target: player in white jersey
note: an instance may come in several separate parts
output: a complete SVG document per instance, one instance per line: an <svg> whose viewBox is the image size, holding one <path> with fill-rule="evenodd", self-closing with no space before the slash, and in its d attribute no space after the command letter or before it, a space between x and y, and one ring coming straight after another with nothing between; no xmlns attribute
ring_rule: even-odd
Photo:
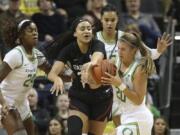
<svg viewBox="0 0 180 135"><path fill-rule="evenodd" d="M38 34L36 24L29 20L22 20L17 26L14 24L9 24L5 30L4 36L6 44L13 48L13 49L8 52L3 60L3 62L0 66L0 103L2 106L1 114L2 116L2 122L4 127L7 131L9 135L34 135L34 127L33 122L31 116L32 117L27 98L28 91L30 90L33 85L34 80L36 76L36 72L38 67L42 69L47 73L49 72L50 66L41 52L34 48L36 46L38 39Z"/></svg>
<svg viewBox="0 0 180 135"><path fill-rule="evenodd" d="M102 9L101 13L102 31L97 32L96 34L96 38L103 42L105 45L105 49L107 54L107 58L112 60L115 64L118 58L118 53L117 41L124 33L123 31L117 30L118 18L118 13L117 9L113 6L111 5L107 5ZM146 46L145 46L150 52L152 59L157 59L166 49L170 44L171 41L169 35L165 34L164 34L157 44L157 49L151 49ZM119 121L120 119L121 107L119 103L119 98L116 87L115 89L114 87L114 99L113 103L112 112L113 120L116 126L117 126L121 123ZM141 57L139 53L139 51L136 55L136 58L140 58Z"/></svg>
<svg viewBox="0 0 180 135"><path fill-rule="evenodd" d="M107 74L107 78L102 77L102 83L106 84L110 84L117 88L118 90L118 95L120 100L121 112L121 125L117 127L116 134L117 135L151 135L151 132L153 124L153 117L149 109L146 107L145 102L145 97L147 89L147 82L148 78L151 74L155 72L155 66L152 59L151 59L147 50L143 45L143 44L139 36L127 33L125 33L119 40L117 44L118 44L118 49L119 59L116 66L118 67L117 73L116 77L109 74ZM138 50L141 54L142 58L140 59L136 59L136 54Z"/></svg>

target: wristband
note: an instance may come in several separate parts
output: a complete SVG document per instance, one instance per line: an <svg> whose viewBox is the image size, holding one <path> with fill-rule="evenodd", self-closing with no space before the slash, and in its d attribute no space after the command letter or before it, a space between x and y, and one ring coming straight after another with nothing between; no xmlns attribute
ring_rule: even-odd
<svg viewBox="0 0 180 135"><path fill-rule="evenodd" d="M123 92L127 87L124 83L121 83L119 87L117 88L121 89L119 90Z"/></svg>

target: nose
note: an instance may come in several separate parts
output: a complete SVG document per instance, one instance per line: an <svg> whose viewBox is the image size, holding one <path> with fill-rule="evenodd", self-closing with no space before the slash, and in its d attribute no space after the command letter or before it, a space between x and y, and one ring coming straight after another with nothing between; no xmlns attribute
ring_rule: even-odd
<svg viewBox="0 0 180 135"><path fill-rule="evenodd" d="M108 21L107 24L110 25L113 23L110 21Z"/></svg>

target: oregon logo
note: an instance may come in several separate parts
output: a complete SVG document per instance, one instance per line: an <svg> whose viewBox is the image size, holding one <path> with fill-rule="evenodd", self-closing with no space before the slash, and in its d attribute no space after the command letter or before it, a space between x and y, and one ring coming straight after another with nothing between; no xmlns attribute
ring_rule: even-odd
<svg viewBox="0 0 180 135"><path fill-rule="evenodd" d="M132 130L128 128L124 128L122 131L122 134L125 135L133 135L133 131Z"/></svg>

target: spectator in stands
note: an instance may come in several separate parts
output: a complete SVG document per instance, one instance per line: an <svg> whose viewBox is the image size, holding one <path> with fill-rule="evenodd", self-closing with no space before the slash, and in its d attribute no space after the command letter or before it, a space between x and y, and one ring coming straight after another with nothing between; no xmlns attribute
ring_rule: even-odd
<svg viewBox="0 0 180 135"><path fill-rule="evenodd" d="M64 128L62 122L59 118L55 117L56 118L52 118L49 122L49 126L48 130L47 135L65 135L64 132Z"/></svg>
<svg viewBox="0 0 180 135"><path fill-rule="evenodd" d="M57 99L56 106L58 110L57 115L56 116L62 119L63 124L65 129L65 133L67 133L67 121L69 114L69 99L67 94L61 94L63 95L59 95Z"/></svg>
<svg viewBox="0 0 180 135"><path fill-rule="evenodd" d="M21 0L20 5L20 9L21 11L29 16L30 16L35 13L39 12L39 7L37 5L37 1L39 0Z"/></svg>
<svg viewBox="0 0 180 135"><path fill-rule="evenodd" d="M8 0L0 0L0 14L5 11L9 8L8 2L10 1Z"/></svg>
<svg viewBox="0 0 180 135"><path fill-rule="evenodd" d="M105 0L88 0L87 3L87 12L88 10L87 14L91 16L92 16L92 17L95 21L94 26L95 24L96 29L95 27L96 31L100 30L101 26L101 11L104 6L107 5L107 1Z"/></svg>
<svg viewBox="0 0 180 135"><path fill-rule="evenodd" d="M76 18L81 16L85 14L86 12L86 1L88 0L54 0L54 2L55 2L58 9L61 8L59 9L63 9L67 12L68 18L68 26L70 26L73 20L76 19Z"/></svg>
<svg viewBox="0 0 180 135"><path fill-rule="evenodd" d="M153 127L152 131L152 135L169 135L169 127L167 122L164 117L160 116L160 117L155 118Z"/></svg>
<svg viewBox="0 0 180 135"><path fill-rule="evenodd" d="M66 19L60 13L53 9L53 2L50 0L38 0L38 5L40 9L40 12L32 15L32 20L34 21L38 28L39 36L39 40L43 42L52 42L56 36L57 36L62 33L66 31L67 26L66 25Z"/></svg>
<svg viewBox="0 0 180 135"><path fill-rule="evenodd" d="M36 133L39 135L44 135L46 133L48 126L48 122L50 118L49 112L45 109L44 108L40 108L38 105L38 94L37 92L33 87L28 94L28 98L30 106L30 108L32 112L33 116L33 120L35 124L36 127L35 128Z"/></svg>
<svg viewBox="0 0 180 135"><path fill-rule="evenodd" d="M20 0L9 0L8 6L9 6L8 10L4 11L1 15L0 13L0 41L2 60L6 52L8 52L9 48L5 47L4 45L3 36L2 38L2 33L5 27L4 26L9 22L14 22L16 23L22 20L27 18L27 16L20 11L19 8L20 4Z"/></svg>
<svg viewBox="0 0 180 135"><path fill-rule="evenodd" d="M152 16L145 14L141 12L140 13L141 0L126 0L126 3L127 13L123 14L122 16L121 23L125 26L129 24L137 24L139 27L141 31L143 37L142 38L145 43L151 48L156 48L156 46L154 46L157 40L158 36L162 35L161 34L160 30L154 19L153 20Z"/></svg>

